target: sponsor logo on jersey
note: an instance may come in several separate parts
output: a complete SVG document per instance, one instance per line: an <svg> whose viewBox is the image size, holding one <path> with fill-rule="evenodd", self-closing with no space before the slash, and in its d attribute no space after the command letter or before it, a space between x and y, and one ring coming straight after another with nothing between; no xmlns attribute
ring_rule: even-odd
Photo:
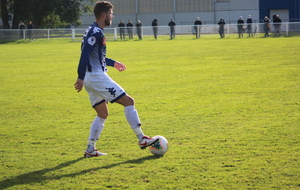
<svg viewBox="0 0 300 190"><path fill-rule="evenodd" d="M96 38L94 36L90 36L92 37L89 37L87 41L89 45L93 46L96 42Z"/></svg>

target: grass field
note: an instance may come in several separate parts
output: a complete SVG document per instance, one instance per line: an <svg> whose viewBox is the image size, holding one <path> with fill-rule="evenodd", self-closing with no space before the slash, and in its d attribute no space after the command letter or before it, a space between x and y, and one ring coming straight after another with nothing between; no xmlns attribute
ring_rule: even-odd
<svg viewBox="0 0 300 190"><path fill-rule="evenodd" d="M109 104L110 114L97 147L103 152L107 152L108 156L86 159L82 157L85 149L91 121L96 116L90 105L86 91L78 93L72 88L77 76L76 70L80 53L80 43L61 40L54 40L47 42L36 41L31 43L15 42L0 44L1 113L0 124L0 154L0 189L79 189L253 189L300 189L300 37L293 37L241 39L232 38L224 39L208 38L195 40L189 37L182 37L175 40L146 38L142 41L121 41L107 42L108 48L107 56L127 64L127 70L121 73L110 67L109 74L135 99L145 134L152 136L163 135L169 140L170 150L162 157L152 156L148 150L140 150L135 136L126 121L122 107L116 104Z"/></svg>

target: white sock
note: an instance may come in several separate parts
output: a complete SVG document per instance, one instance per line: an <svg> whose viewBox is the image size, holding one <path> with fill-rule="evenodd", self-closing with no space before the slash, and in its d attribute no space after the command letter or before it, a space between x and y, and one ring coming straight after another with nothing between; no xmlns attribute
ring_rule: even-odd
<svg viewBox="0 0 300 190"><path fill-rule="evenodd" d="M131 106L124 107L125 116L129 124L134 132L138 138L140 141L144 135L144 134L141 129L141 125L137 110L136 110L134 106L133 105Z"/></svg>
<svg viewBox="0 0 300 190"><path fill-rule="evenodd" d="M95 148L96 144L96 142L100 137L101 134L104 127L104 125L105 119L99 118L101 117L96 116L94 120L91 125L90 130L90 135L88 139L88 146L87 150L88 152L92 152Z"/></svg>

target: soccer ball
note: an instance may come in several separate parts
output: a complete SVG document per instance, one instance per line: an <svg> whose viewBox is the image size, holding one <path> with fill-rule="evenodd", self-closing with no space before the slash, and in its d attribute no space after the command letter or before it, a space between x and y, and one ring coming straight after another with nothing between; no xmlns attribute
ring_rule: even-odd
<svg viewBox="0 0 300 190"><path fill-rule="evenodd" d="M159 138L159 141L158 141L152 145L150 146L149 147L150 152L154 155L159 156L161 156L165 154L168 150L168 142L166 138L162 136L158 135L153 137L154 138Z"/></svg>

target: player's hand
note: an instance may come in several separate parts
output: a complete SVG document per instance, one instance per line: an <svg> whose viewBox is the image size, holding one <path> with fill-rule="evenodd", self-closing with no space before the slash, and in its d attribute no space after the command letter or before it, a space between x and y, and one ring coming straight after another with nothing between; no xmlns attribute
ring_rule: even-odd
<svg viewBox="0 0 300 190"><path fill-rule="evenodd" d="M76 89L78 93L79 92L82 90L83 86L83 80L78 78L77 79L77 80L75 84L74 83L75 91Z"/></svg>
<svg viewBox="0 0 300 190"><path fill-rule="evenodd" d="M114 68L115 68L121 72L122 71L126 70L126 67L123 63L119 62L116 61L114 64Z"/></svg>

